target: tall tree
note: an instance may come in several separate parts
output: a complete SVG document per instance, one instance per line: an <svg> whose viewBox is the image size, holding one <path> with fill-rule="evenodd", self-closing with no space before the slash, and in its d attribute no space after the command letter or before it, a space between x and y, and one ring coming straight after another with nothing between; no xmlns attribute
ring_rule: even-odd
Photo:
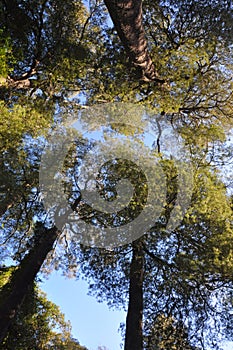
<svg viewBox="0 0 233 350"><path fill-rule="evenodd" d="M71 327L69 323L65 321L64 316L59 309L58 306L49 301L44 293L40 291L35 281L28 291L26 297L5 338L0 348L6 350L35 349L39 350L46 349L55 349L83 350L87 349L79 345L78 341L72 338L71 333ZM0 289L6 283L14 269L13 267L3 268L1 269L0 282Z"/></svg>
<svg viewBox="0 0 233 350"><path fill-rule="evenodd" d="M104 0L115 27L120 38L133 64L141 70L141 79L147 81L156 81L163 82L163 80L159 78L158 72L156 72L155 67L151 59L150 55L148 51L148 47L145 35L145 31L143 25L142 4L142 0L129 0L125 1L119 0Z"/></svg>
<svg viewBox="0 0 233 350"><path fill-rule="evenodd" d="M73 1L65 2L42 1L36 2L26 1L0 1L1 39L3 46L1 53L2 61L0 74L1 80L0 88L1 122L0 132L1 168L1 226L3 247L8 247L7 253L1 248L1 254L3 258L10 252L15 252L14 258L21 262L25 255L24 263L16 270L9 286L4 288L8 293L3 292L4 297L1 301L1 340L14 315L21 305L29 287L40 269L48 253L52 248L60 232L55 228L49 229L39 223L35 224L34 215L44 215L44 211L38 200L38 171L39 157L44 144L41 139L36 141L38 147L31 147L34 142L33 137L41 136L46 134L46 130L50 127L55 109L69 94L69 88L73 87L77 88L80 82L81 76L85 76L85 60L87 53L81 42L85 35L85 26L88 16L82 3ZM66 15L66 21L61 14L65 9ZM15 234L10 233L14 226ZM84 69L79 69L82 64Z"/></svg>
<svg viewBox="0 0 233 350"><path fill-rule="evenodd" d="M207 22L200 9L203 3L198 1L173 3L161 2L161 7L156 3L147 1L146 6L148 16L145 16L145 25L147 29L149 46L153 48L151 56L155 63L158 70L166 80L172 81L172 89L164 92L161 100L161 93L151 85L140 91L132 89L132 85L126 86L119 83L119 75L115 87L120 86L119 93L122 98L132 97L139 93L141 100L154 107L156 111L168 114L173 118L188 124L198 125L203 120L215 119L219 125L219 111L228 118L232 117L232 82L224 73L220 79L221 74L217 67L224 55L230 57L228 48L231 41L229 33L233 31L229 20L232 16L229 4L223 1L217 5L210 1L205 7L205 14L212 19ZM122 4L118 2L111 2L111 4L106 3L109 8L115 6L115 12L111 16L123 44L129 52L130 44L136 48L139 42L131 35L132 40L129 44L130 32L121 25L121 18L128 15L128 23L137 17L137 6L132 2ZM160 261L164 268L169 268L166 262ZM109 97L109 89L101 95ZM211 84L212 78L216 73L215 84ZM140 340L135 348L141 348ZM117 11L117 6L121 7L122 12ZM142 31L142 20L138 22ZM126 337L130 335L126 329ZM138 279L138 288L141 281ZM229 71L233 70L228 65ZM133 54L130 58L133 62ZM226 86L222 91L222 85ZM131 279L129 291L131 291ZM137 317L140 318L140 310ZM124 7L128 6L128 11ZM130 18L130 10L132 15Z"/></svg>
<svg viewBox="0 0 233 350"><path fill-rule="evenodd" d="M135 346L142 348L143 336L147 337L153 326L153 322L163 314L165 319L174 319L174 324L179 326L189 323L187 341L193 346L204 347L207 341L214 350L218 344L219 330L219 322L228 323L227 319L231 308L231 303L221 303L221 299L226 301L232 284L232 261L230 252L232 243L232 229L229 225L229 221L232 216L232 211L229 199L226 196L224 187L210 171L209 174L204 167L196 173L195 191L193 195L192 205L180 226L169 234L164 227L155 226L141 241L115 249L110 252L94 248L83 248L83 257L77 252L78 257L85 275L91 278L91 291L101 300L107 300L110 305L118 307L124 305L128 308L126 324L125 341L125 349ZM166 339L166 333L157 324L158 333L154 333L154 338L161 330L161 338L151 339L152 344L160 339L163 344ZM213 308L214 299L221 296L217 309ZM143 313L145 321L142 334L142 313ZM211 319L215 319L216 325L211 327ZM206 338L202 335L205 329Z"/></svg>
<svg viewBox="0 0 233 350"><path fill-rule="evenodd" d="M0 341L3 341L10 326L14 318L21 306L36 276L45 260L47 255L51 250L55 241L59 234L59 231L55 228L49 230L44 228L43 225L37 224L37 233L35 230L35 235L37 235L37 241L34 246L30 251L28 255L24 258L19 267L13 274L9 282L3 287L2 291L2 295L0 303Z"/></svg>

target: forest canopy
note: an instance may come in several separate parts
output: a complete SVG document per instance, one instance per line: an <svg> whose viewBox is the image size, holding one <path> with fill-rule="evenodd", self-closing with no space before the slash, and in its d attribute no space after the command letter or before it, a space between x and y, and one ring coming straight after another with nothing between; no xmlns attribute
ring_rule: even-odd
<svg viewBox="0 0 233 350"><path fill-rule="evenodd" d="M0 201L0 247L1 267L11 261L15 267L8 281L0 286L0 342L4 342L9 332L12 342L17 333L17 321L23 313L28 313L30 338L34 326L30 321L31 304L37 314L38 305L48 303L35 286L37 273L49 273L56 268L69 276L84 277L89 281L90 292L100 301L107 301L109 306L127 309L126 323L122 327L125 350L181 350L220 349L223 338L232 340L232 287L233 265L232 205L232 138L233 110L232 87L233 9L231 1L197 0L164 1L114 0L97 1L53 0L0 0ZM101 234L106 227L117 228L133 222L145 208L150 191L159 198L150 217L155 222L138 237L111 248L83 244L78 238L79 232L56 225L56 217L63 223L68 214L56 204L59 194L54 192L53 214L47 212L43 199L43 189L39 180L42 159L51 133L60 129L60 140L65 139L66 127L74 116L82 118L90 133L99 125L104 126L104 146L109 147L95 182L100 197L110 204L117 199L118 182L129 177L133 188L131 204L119 213L104 214L92 208L85 198L80 182L89 183L79 175L88 153L93 153L99 160L96 147L100 131L88 140L81 132L70 147L57 175L63 185L69 210L77 214L91 228L99 227ZM166 149L178 150L177 144L161 126L167 124L189 153L188 161L193 182L189 205L184 214L178 206L181 190L180 177L184 176L174 157L166 153ZM113 160L109 155L125 138L138 158L140 155L143 164L140 169L127 159L129 152L125 145ZM143 170L152 165L152 159L162 172L161 178L154 175L148 180ZM154 138L149 149L144 126L145 114L152 126ZM169 229L167 225L175 209L179 224ZM65 349L79 349L69 335ZM152 217L160 204L160 219ZM91 163L89 173L94 169L95 162ZM58 349L64 348L59 342Z"/></svg>

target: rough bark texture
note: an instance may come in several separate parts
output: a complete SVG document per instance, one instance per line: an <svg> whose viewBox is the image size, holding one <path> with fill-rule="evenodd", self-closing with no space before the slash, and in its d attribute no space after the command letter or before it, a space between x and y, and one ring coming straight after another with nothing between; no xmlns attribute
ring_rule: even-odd
<svg viewBox="0 0 233 350"><path fill-rule="evenodd" d="M55 241L59 235L59 232L56 227L49 229L45 229L42 225L38 233L39 237L38 241L21 263L18 269L14 273L10 281L3 289L1 293L3 296L0 306L0 343L2 342L6 335L12 321L14 317L21 305L26 295L29 288L32 284L43 263L45 260L47 255L51 250Z"/></svg>
<svg viewBox="0 0 233 350"><path fill-rule="evenodd" d="M162 81L159 78L149 54L147 46L147 42L143 25L142 20L142 0L104 0L110 15L121 41L125 48L127 53L131 60L134 65L141 68L142 74L142 80L149 81Z"/></svg>
<svg viewBox="0 0 233 350"><path fill-rule="evenodd" d="M132 243L133 249L133 253L130 270L129 300L127 316L126 321L126 332L125 345L124 350L143 350L143 334L142 329L143 307L143 289L144 267L144 254L140 240L138 240Z"/></svg>

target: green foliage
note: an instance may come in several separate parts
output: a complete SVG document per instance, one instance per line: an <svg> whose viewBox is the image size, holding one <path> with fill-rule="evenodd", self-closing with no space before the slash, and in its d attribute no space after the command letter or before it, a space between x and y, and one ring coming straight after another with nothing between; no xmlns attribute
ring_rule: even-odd
<svg viewBox="0 0 233 350"><path fill-rule="evenodd" d="M48 300L43 292L39 290L38 286L35 284L30 290L20 310L12 324L6 338L0 346L0 349L5 350L30 350L34 349L41 350L48 350L52 349L61 350L88 350L80 345L79 345L78 341L72 338L71 333L71 327L69 323L65 321L64 316L61 312L58 306ZM14 269L15 268L2 268L0 278L0 288L9 281L10 276Z"/></svg>
<svg viewBox="0 0 233 350"><path fill-rule="evenodd" d="M93 59L94 70L89 73L92 81L98 83L98 89L93 89L89 98L92 103L107 101L129 101L142 104L154 109L155 113L161 113L169 115L175 120L193 121L202 120L211 120L216 123L222 123L232 117L232 51L232 47L229 42L232 25L228 21L232 16L231 10L227 7L226 2L221 1L216 6L216 2L211 0L204 4L198 1L180 1L175 3L171 0L164 2L145 1L143 5L145 30L149 44L151 57L158 73L166 82L161 86L155 83L138 83L138 79L123 52L115 33L109 29L105 38L105 46ZM203 16L202 7L206 8L204 12L208 16L208 20ZM228 18L224 23L222 18Z"/></svg>
<svg viewBox="0 0 233 350"><path fill-rule="evenodd" d="M188 337L187 329L185 327L182 323L177 322L171 317L166 317L161 313L156 319L153 324L151 328L150 332L145 342L145 348L149 350L191 350L197 350L199 348L193 347L189 344Z"/></svg>
<svg viewBox="0 0 233 350"><path fill-rule="evenodd" d="M11 43L13 59L9 61L9 67L13 70L10 75L10 80L6 88L5 97L9 93L11 99L12 94L23 97L22 90L30 91L31 96L48 103L48 99L54 102L60 103L71 95L78 93L85 82L88 67L90 67L91 51L96 43L97 38L92 31L96 32L98 26L89 24L90 15L81 1L66 1L62 0L56 1L52 0L44 1L15 1L0 5L0 19L3 35L9 37Z"/></svg>
<svg viewBox="0 0 233 350"><path fill-rule="evenodd" d="M43 130L45 130L49 125L49 117L41 111L35 107L40 107L31 104L25 107L17 104L11 108L5 105L3 101L0 101L0 112L1 116L0 121L0 148L1 152L11 149L15 148L21 143L24 136L30 136L35 137L42 134Z"/></svg>
<svg viewBox="0 0 233 350"><path fill-rule="evenodd" d="M13 0L0 3L1 42L0 55L0 169L1 259L13 257L20 262L24 255L33 245L35 236L34 227L35 218L46 217L41 203L38 185L38 169L43 141L43 135L67 114L78 110L76 103L97 104L103 102L127 101L148 106L156 113L163 113L184 138L192 156L193 166L196 171L192 203L181 225L171 233L156 226L145 236L145 261L144 296L145 340L153 337L152 349L193 349L190 344L203 342L202 332L214 343L221 315L221 327L229 327L227 319L233 301L225 291L232 286L233 265L232 204L224 186L219 180L214 161L221 156L222 163L230 154L229 149L221 153L221 146L226 140L226 134L232 127L233 106L232 92L232 13L227 1L156 1L147 0L143 3L145 28L152 59L161 77L167 82L160 86L154 83L139 83L136 69L132 67L114 30L110 27L102 4L91 2L88 9L79 1L51 0L45 1ZM132 251L131 244L109 251L94 248L80 247L75 238L64 234L44 266L49 270L52 265L60 266L69 274L74 273L78 261L84 275L92 280L90 290L101 301L106 299L111 306L127 306L129 275ZM70 329L57 307L52 303L35 286L30 292L2 348L6 350L57 349L81 349L77 342L70 337ZM112 132L119 132L133 138L143 130L140 115L133 109L124 114L120 110L118 123L112 123ZM72 178L80 164L71 156L65 160L67 168L73 166L74 170L65 174ZM171 160L163 163L168 180L172 180L175 170ZM103 117L99 114L91 116L87 113L86 122L93 125ZM168 202L176 190L176 182L168 181ZM128 164L118 163L118 170L121 176L128 168ZM6 283L9 277L9 271L0 278L0 286ZM109 185L109 181L103 172L101 185ZM142 175L133 181L140 187L143 182ZM132 207L141 203L134 198ZM112 184L108 189L115 193ZM111 174L113 164L108 164ZM60 327L60 334L53 328ZM189 328L183 327L190 321ZM72 185L67 192L72 193ZM63 112L62 117L56 112Z"/></svg>
<svg viewBox="0 0 233 350"><path fill-rule="evenodd" d="M9 60L12 59L11 51L11 47L8 39L6 39L3 35L3 30L0 30L0 86L4 83L6 78L9 73L9 69L8 64Z"/></svg>

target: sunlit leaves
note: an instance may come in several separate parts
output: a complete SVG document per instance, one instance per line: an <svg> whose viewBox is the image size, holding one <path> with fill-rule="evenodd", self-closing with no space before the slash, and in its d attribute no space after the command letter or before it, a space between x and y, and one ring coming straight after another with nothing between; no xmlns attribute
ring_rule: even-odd
<svg viewBox="0 0 233 350"><path fill-rule="evenodd" d="M10 148L14 148L21 142L23 137L27 135L38 136L44 128L48 127L49 119L47 115L44 115L35 109L33 105L25 107L18 105L16 105L12 108L4 105L4 102L0 102L0 111L1 115L0 126L0 146L1 152Z"/></svg>

